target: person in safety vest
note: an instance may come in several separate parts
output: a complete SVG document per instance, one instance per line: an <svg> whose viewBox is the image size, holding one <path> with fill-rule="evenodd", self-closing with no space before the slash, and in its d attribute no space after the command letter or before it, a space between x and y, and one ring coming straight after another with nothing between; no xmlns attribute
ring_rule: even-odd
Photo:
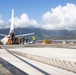
<svg viewBox="0 0 76 75"><path fill-rule="evenodd" d="M32 35L33 43L35 43L36 38L37 37L33 36Z"/></svg>

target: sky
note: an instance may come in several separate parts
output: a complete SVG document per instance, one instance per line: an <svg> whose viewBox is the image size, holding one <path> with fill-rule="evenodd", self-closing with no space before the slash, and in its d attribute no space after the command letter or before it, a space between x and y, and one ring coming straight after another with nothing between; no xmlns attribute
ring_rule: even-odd
<svg viewBox="0 0 76 75"><path fill-rule="evenodd" d="M42 28L48 30L59 30L63 29L72 30L76 30L76 0L0 0L0 28L6 28L10 27L9 23L11 22L11 17L12 9L14 9L14 23L15 27L29 27Z"/></svg>

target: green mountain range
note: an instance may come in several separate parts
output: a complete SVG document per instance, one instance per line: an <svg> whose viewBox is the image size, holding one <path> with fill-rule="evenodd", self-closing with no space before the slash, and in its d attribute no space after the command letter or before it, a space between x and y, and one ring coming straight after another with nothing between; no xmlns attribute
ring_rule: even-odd
<svg viewBox="0 0 76 75"><path fill-rule="evenodd" d="M20 34L22 34L34 32L34 34L35 32L34 37L35 35L38 40L46 39L44 38L48 39L47 38L51 39L55 39L53 40L58 39L76 39L76 30L70 30L72 31L66 30L47 30L36 28L17 28L13 31L15 31L15 35ZM9 28L7 29L0 29L0 34L8 34L9 32ZM2 38L0 35L0 40Z"/></svg>

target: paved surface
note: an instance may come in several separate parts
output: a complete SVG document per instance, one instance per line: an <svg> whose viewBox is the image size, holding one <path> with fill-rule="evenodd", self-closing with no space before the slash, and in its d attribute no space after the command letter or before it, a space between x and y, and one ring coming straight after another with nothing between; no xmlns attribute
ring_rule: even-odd
<svg viewBox="0 0 76 75"><path fill-rule="evenodd" d="M20 46L22 47L17 48L18 46L10 46L12 47L7 47L9 48L5 47L10 51L6 51L5 49L0 49L0 61L2 61L2 60L7 62L16 69L18 70L16 71L15 69L15 74L13 74L12 71L8 70L9 67L7 68L3 66L5 68L6 68L5 72L7 70L8 71L7 75L8 75L9 72L9 75L11 75L11 72L13 75L15 75L19 74L19 71L24 74L20 74L21 75L26 75L26 73L30 75L76 75L76 50L74 49L58 48L47 48L49 47L43 48L44 47L40 48L42 47L35 48L37 47L32 48L34 47L29 48L31 47ZM13 68L10 69L13 70ZM20 56L25 56L23 57ZM1 62L0 63L2 66ZM13 47L17 47L15 48ZM14 53L11 53L12 52ZM17 54L19 55L16 55ZM32 59L34 60L31 60ZM44 63L41 63L42 62ZM45 63L47 64L44 64ZM48 64L50 65L47 65ZM54 66L56 67L53 67ZM58 67L60 68L57 68ZM63 70L64 69L66 70ZM70 71L67 71L68 70ZM17 74L16 73L17 71Z"/></svg>
<svg viewBox="0 0 76 75"><path fill-rule="evenodd" d="M13 74L0 64L0 75L7 75L5 74L9 75L13 75ZM0 61L0 63L1 63L1 62Z"/></svg>
<svg viewBox="0 0 76 75"><path fill-rule="evenodd" d="M45 47L56 48L65 48L72 49L76 49L76 44L28 44L24 45L1 45L8 48L15 48L19 47L17 48L26 47L31 47L36 48L34 47L38 48L43 47L41 48Z"/></svg>
<svg viewBox="0 0 76 75"><path fill-rule="evenodd" d="M43 73L45 75L76 75L76 74L65 70L62 70L62 69L51 66L50 66L46 64L42 63L32 60L19 56L21 58L24 60L28 61L29 62L33 65L34 65L36 69ZM36 75L37 75L37 74L36 73Z"/></svg>
<svg viewBox="0 0 76 75"><path fill-rule="evenodd" d="M0 75L27 75L27 74L23 72L19 69L5 60L1 58L0 59Z"/></svg>
<svg viewBox="0 0 76 75"><path fill-rule="evenodd" d="M20 57L20 56L12 55L10 53L2 49L0 52L0 57L1 57L1 59L2 59L8 62L14 66L21 70L24 72L30 75L75 75L75 73L69 72L70 71L62 70L63 69L56 68L48 65L46 64L40 63L40 62L34 61L26 58ZM17 74L21 75L21 74L19 74L19 72L17 71ZM13 75L17 75L12 73ZM26 75L25 73L24 75ZM14 71L13 72L14 72ZM7 75L8 75L8 74ZM9 74L10 75L10 74ZM22 75L23 75L23 74Z"/></svg>
<svg viewBox="0 0 76 75"><path fill-rule="evenodd" d="M11 51L22 56L32 59L38 61L48 64L52 65L53 66L61 68L67 70L71 71L76 73L76 50L74 49L59 48L17 48L19 49L15 48L17 49L10 49Z"/></svg>

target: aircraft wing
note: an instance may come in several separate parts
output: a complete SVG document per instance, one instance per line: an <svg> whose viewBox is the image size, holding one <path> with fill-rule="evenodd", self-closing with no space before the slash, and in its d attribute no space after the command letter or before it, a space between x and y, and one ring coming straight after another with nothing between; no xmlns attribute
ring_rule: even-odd
<svg viewBox="0 0 76 75"><path fill-rule="evenodd" d="M9 35L1 34L0 35L0 36L4 36L5 37Z"/></svg>
<svg viewBox="0 0 76 75"><path fill-rule="evenodd" d="M16 35L16 37L20 37L32 35L35 33L30 33L26 34Z"/></svg>

